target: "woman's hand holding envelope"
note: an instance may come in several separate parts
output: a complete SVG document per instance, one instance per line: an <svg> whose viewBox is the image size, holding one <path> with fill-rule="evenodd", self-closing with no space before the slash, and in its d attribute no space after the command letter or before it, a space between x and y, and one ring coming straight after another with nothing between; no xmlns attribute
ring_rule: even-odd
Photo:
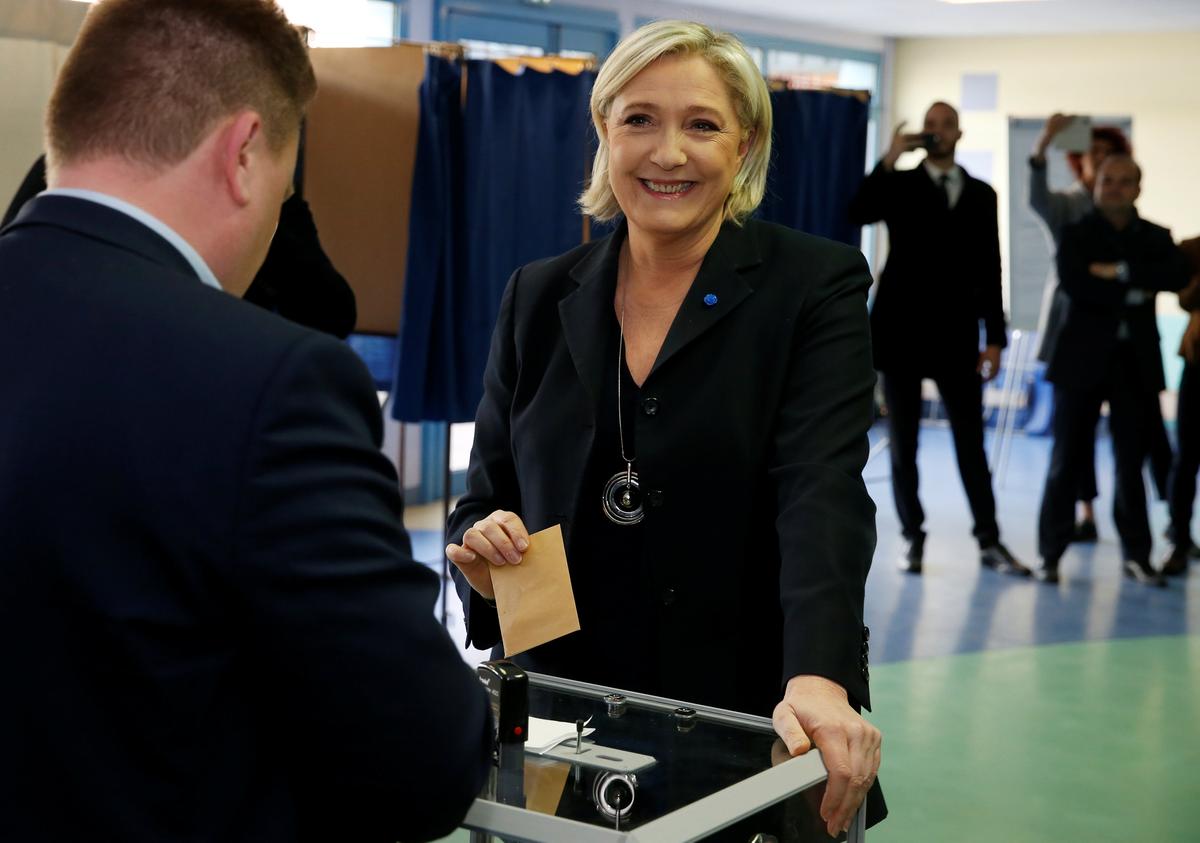
<svg viewBox="0 0 1200 843"><path fill-rule="evenodd" d="M520 517L513 512L497 510L486 518L478 521L464 533L462 544L449 544L446 548L446 557L458 567L473 589L487 600L494 600L495 596L490 569L492 565L520 564L522 556L529 546L528 532Z"/></svg>

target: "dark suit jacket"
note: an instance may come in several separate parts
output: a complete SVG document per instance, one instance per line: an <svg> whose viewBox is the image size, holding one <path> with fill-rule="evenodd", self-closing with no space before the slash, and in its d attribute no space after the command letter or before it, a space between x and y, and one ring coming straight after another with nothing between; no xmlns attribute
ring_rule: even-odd
<svg viewBox="0 0 1200 843"><path fill-rule="evenodd" d="M1176 247L1167 229L1136 217L1130 227L1118 232L1099 211L1094 211L1077 223L1064 228L1057 258L1060 289L1071 299L1067 315L1048 363L1045 379L1063 387L1085 389L1100 387L1111 371L1116 353L1136 354L1141 381L1147 390L1157 392L1165 388L1159 336L1156 319L1154 291L1177 291L1187 285L1191 270L1184 254ZM1128 283L1100 279L1090 274L1088 267L1093 262L1112 263L1125 261L1130 271ZM1121 351L1117 332L1122 321L1129 327L1129 352ZM1127 304L1127 294L1132 288L1150 291L1139 304Z"/></svg>
<svg viewBox="0 0 1200 843"><path fill-rule="evenodd" d="M821 674L845 686L853 703L869 707L863 616L864 585L875 542L874 507L861 478L872 411L873 376L864 302L870 279L858 250L767 223L751 222L742 229L726 224L706 257L641 391L642 400L655 399L654 412L636 414L637 467L651 507L642 526L644 578L631 583L571 568L583 630L517 659L534 669L588 679L587 651L605 645L658 669L655 687L636 689L759 714L770 714L785 680L796 674ZM562 523L569 559L573 556L572 523L581 507L599 507L601 489L580 487L592 446L601 381L604 320L610 313L624 225L614 235L516 271L505 290L485 377L485 393L478 411L467 491L450 518L451 541L458 542L468 527L498 508L518 512L531 532ZM491 648L499 639L496 614L459 578L472 643ZM653 639L641 639L630 614L645 606L657 615ZM706 292L719 297L712 308L702 302Z"/></svg>
<svg viewBox="0 0 1200 843"><path fill-rule="evenodd" d="M342 338L353 332L356 320L356 303L353 290L333 265L321 246L311 210L298 190L282 204L279 223L263 265L243 296L244 300L278 313L293 322ZM38 156L4 213L0 228L8 224L26 203L47 188L45 156Z"/></svg>
<svg viewBox="0 0 1200 843"><path fill-rule="evenodd" d="M441 836L457 824L480 786L487 762L489 715L480 686L432 615L437 579L410 558L395 475L378 450L382 419L368 372L345 346L201 284L183 257L160 236L125 215L90 201L54 196L35 198L0 236L0 556L0 814L2 840L192 841L413 840Z"/></svg>
<svg viewBox="0 0 1200 843"><path fill-rule="evenodd" d="M990 186L966 173L962 194L952 210L946 208L942 189L921 165L908 171L886 170L880 164L866 177L850 206L850 217L859 224L887 222L890 252L879 282L870 317L876 369L881 371L914 372L925 375L977 367L980 348L980 320L985 325L987 345L1007 345L1003 312L996 194Z"/></svg>

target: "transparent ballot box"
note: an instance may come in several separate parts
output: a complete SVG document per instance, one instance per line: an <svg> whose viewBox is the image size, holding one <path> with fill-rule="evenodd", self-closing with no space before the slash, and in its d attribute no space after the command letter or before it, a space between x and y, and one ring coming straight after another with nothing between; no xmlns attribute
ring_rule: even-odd
<svg viewBox="0 0 1200 843"><path fill-rule="evenodd" d="M691 840L748 843L831 843L818 812L827 775L818 750L791 759L767 718L526 672L507 661L482 664L478 673L490 692L497 721L497 759L484 793L475 802L463 822L474 843L529 841L536 843L684 843ZM525 742L530 726L545 727L537 719L561 722L570 738L549 748ZM865 802L842 839L856 843L865 839Z"/></svg>

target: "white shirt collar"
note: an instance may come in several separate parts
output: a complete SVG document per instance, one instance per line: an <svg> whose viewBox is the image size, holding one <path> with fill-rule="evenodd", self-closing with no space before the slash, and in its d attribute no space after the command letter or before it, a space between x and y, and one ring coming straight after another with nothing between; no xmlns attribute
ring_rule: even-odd
<svg viewBox="0 0 1200 843"><path fill-rule="evenodd" d="M90 190L69 188L44 190L40 195L51 196L63 196L91 201L105 206L131 217L149 228L161 236L177 249L192 268L202 283L219 290L223 289L214 274L200 255L184 238L166 224L141 208L108 194Z"/></svg>
<svg viewBox="0 0 1200 843"><path fill-rule="evenodd" d="M948 176L951 183L956 183L962 181L962 172L960 167L956 164L952 164L949 169L941 169L925 158L923 165L931 178L936 183L940 182L940 179L943 175Z"/></svg>

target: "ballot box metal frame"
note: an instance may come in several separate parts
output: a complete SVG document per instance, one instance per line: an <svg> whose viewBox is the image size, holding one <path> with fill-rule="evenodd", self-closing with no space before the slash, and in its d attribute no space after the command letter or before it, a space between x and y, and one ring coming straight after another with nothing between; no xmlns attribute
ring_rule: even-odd
<svg viewBox="0 0 1200 843"><path fill-rule="evenodd" d="M828 779L819 750L813 749L804 755L790 759L632 829L619 830L504 804L479 796L460 825L472 831L472 840L485 840L492 834L508 843L563 843L690 843L701 839ZM695 710L697 718L774 734L773 724L768 718L529 672L530 687L564 692L603 703L606 696L616 693L625 696L627 704L668 712L684 707ZM865 799L850 825L846 843L864 843L866 819Z"/></svg>

